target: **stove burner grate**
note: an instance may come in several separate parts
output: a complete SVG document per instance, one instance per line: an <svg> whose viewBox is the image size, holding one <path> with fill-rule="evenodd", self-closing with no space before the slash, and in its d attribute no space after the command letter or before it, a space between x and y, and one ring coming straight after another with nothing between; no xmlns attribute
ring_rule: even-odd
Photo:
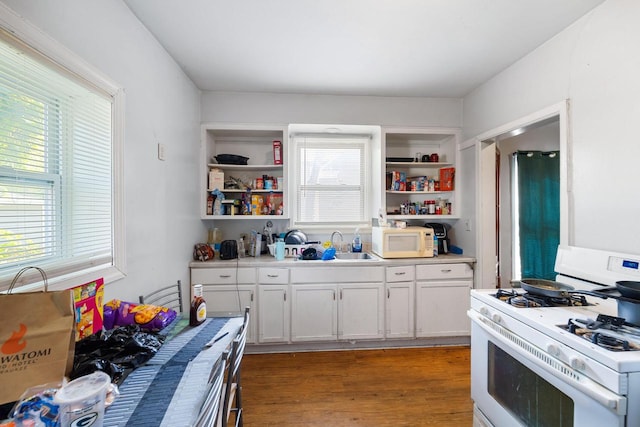
<svg viewBox="0 0 640 427"><path fill-rule="evenodd" d="M537 307L549 307L572 306L586 306L590 305L587 301L584 295L579 295L575 294L568 297L551 297L533 294L526 292L519 293L515 290L508 290L498 289L495 295L495 297L512 305L518 307L526 308Z"/></svg>
<svg viewBox="0 0 640 427"><path fill-rule="evenodd" d="M629 334L634 335L633 328L629 328L632 332L626 332L613 323L607 324L590 320L570 319L566 325L557 325L569 332L603 348L612 351L636 351L640 350L640 344L632 340L633 337L625 338L625 334ZM604 325L605 329L598 329Z"/></svg>

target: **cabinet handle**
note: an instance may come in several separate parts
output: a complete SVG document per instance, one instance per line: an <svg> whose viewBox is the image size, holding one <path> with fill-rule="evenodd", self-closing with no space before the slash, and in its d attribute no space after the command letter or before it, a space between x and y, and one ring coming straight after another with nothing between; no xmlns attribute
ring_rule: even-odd
<svg viewBox="0 0 640 427"><path fill-rule="evenodd" d="M449 273L453 270L449 269L442 269L441 272L444 273Z"/></svg>
<svg viewBox="0 0 640 427"><path fill-rule="evenodd" d="M387 289L387 298L390 299L390 289Z"/></svg>
<svg viewBox="0 0 640 427"><path fill-rule="evenodd" d="M343 298L342 290L340 290L339 297L341 301Z"/></svg>
<svg viewBox="0 0 640 427"><path fill-rule="evenodd" d="M254 294L252 291L250 294L250 301L253 302L254 300Z"/></svg>
<svg viewBox="0 0 640 427"><path fill-rule="evenodd" d="M337 292L333 291L333 300L336 300L336 293Z"/></svg>
<svg viewBox="0 0 640 427"><path fill-rule="evenodd" d="M285 290L283 296L284 294L284 301L288 300L287 299L287 294Z"/></svg>
<svg viewBox="0 0 640 427"><path fill-rule="evenodd" d="M276 278L280 276L276 274L274 274L276 275L272 274L268 274L266 275L270 278Z"/></svg>
<svg viewBox="0 0 640 427"><path fill-rule="evenodd" d="M405 272L395 272L395 275L400 276L400 275L404 275L407 273Z"/></svg>
<svg viewBox="0 0 640 427"><path fill-rule="evenodd" d="M229 278L232 276L230 275L221 275L218 277L223 278Z"/></svg>

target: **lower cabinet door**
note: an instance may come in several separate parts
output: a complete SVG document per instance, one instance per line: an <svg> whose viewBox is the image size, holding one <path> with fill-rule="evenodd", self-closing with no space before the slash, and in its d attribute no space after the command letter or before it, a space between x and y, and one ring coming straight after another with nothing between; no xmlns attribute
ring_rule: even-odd
<svg viewBox="0 0 640 427"><path fill-rule="evenodd" d="M470 304L470 290L472 286L472 281L432 281L416 283L416 337L465 336L470 335L470 320L467 315Z"/></svg>
<svg viewBox="0 0 640 427"><path fill-rule="evenodd" d="M208 316L224 317L231 316L240 316L244 314L245 307L250 307L249 329L247 335L247 342L252 343L256 343L256 328L257 324L256 301L256 285L203 285L203 296L206 302Z"/></svg>
<svg viewBox="0 0 640 427"><path fill-rule="evenodd" d="M288 290L288 285L259 285L259 305L260 305L258 326L259 334L258 342L262 343L284 343L289 342L290 336L290 296Z"/></svg>
<svg viewBox="0 0 640 427"><path fill-rule="evenodd" d="M352 284L341 284L338 288L339 293L338 314L338 338L344 340L375 339L384 337L384 304L383 285L378 283L357 283Z"/></svg>
<svg viewBox="0 0 640 427"><path fill-rule="evenodd" d="M328 341L337 339L337 285L308 285L291 285L292 296L291 307L291 340L295 342L298 341Z"/></svg>
<svg viewBox="0 0 640 427"><path fill-rule="evenodd" d="M415 301L414 294L415 284L412 280L408 282L386 283L386 303L385 307L386 317L386 338L415 338L415 328L414 309Z"/></svg>

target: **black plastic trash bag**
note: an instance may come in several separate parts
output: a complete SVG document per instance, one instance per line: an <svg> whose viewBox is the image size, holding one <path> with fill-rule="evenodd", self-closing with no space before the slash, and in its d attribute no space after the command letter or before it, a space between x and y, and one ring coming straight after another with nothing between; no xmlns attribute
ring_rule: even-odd
<svg viewBox="0 0 640 427"><path fill-rule="evenodd" d="M154 356L164 342L165 336L141 330L138 325L130 325L107 330L90 336L76 343L73 369L71 379L87 375L98 370L106 373L110 376L113 383L120 385L128 374Z"/></svg>

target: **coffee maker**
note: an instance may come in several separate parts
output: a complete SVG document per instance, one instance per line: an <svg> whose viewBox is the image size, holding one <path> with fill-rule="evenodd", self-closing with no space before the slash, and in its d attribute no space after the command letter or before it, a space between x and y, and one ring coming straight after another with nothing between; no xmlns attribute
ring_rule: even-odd
<svg viewBox="0 0 640 427"><path fill-rule="evenodd" d="M435 236L438 238L438 254L445 254L449 253L450 244L450 240L447 236L447 228L446 224L440 223L425 223L425 227L433 228Z"/></svg>

